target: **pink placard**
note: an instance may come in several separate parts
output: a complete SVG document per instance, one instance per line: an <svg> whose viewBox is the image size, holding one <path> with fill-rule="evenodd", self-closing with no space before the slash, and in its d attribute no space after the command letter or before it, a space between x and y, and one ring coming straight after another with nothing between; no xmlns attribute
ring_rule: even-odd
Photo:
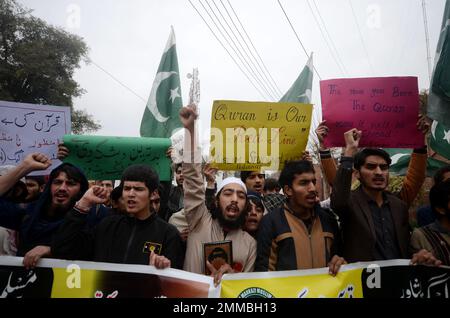
<svg viewBox="0 0 450 318"><path fill-rule="evenodd" d="M364 147L405 148L418 148L424 146L424 136L416 127L419 111L419 105L418 82L417 77L382 77L374 78L336 79L320 81L323 118L329 128L329 133L325 141L326 147L340 147L345 146L344 133L353 128L361 129L363 133L359 146Z"/></svg>

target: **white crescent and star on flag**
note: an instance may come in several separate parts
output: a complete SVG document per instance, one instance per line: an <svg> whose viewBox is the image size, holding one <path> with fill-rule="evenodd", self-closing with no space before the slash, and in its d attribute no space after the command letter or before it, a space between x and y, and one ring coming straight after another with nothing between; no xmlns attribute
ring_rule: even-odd
<svg viewBox="0 0 450 318"><path fill-rule="evenodd" d="M167 121L169 118L162 115L159 110L156 99L157 91L162 81L169 78L171 76L177 74L177 72L160 72L156 75L147 106L147 107L151 113L152 113L156 120L162 123ZM174 102L175 98L182 96L178 93L179 87L174 88L176 89L171 89L171 94L170 99Z"/></svg>

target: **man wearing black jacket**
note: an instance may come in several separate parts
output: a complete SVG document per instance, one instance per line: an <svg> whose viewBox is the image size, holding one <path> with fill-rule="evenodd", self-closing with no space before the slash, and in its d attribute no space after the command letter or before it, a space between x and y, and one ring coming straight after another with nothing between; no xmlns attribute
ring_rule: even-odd
<svg viewBox="0 0 450 318"><path fill-rule="evenodd" d="M7 194L20 178L33 171L48 169L51 164L50 158L41 153L32 153L25 157L22 162L8 173L0 177L0 226L18 231L19 235L17 256L24 256L23 263L26 268L34 267L40 258L52 256L50 245L57 230L62 223L67 212L71 210L77 200L79 200L88 188L88 181L80 169L68 163L64 163L53 169L49 176L49 180L38 200L27 205L13 203ZM108 214L108 209L103 208L98 211L90 211L87 220L87 227L94 227L102 218Z"/></svg>
<svg viewBox="0 0 450 318"><path fill-rule="evenodd" d="M106 199L106 190L100 187L95 186L88 190L66 217L65 221L56 235L52 246L52 250L55 257L70 259L92 260L99 262L105 262L135 264L149 264L159 268L164 268L168 267L181 268L183 264L182 242L177 229L157 216L151 204L150 197L159 184L159 178L151 167L144 165L132 165L124 171L121 182L128 215L112 215L104 219L93 232L84 230L86 219L86 212L95 204L102 204Z"/></svg>

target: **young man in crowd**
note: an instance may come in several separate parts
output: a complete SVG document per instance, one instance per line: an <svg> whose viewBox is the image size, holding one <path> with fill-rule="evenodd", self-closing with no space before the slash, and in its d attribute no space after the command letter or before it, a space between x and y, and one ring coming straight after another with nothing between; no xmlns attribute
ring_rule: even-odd
<svg viewBox="0 0 450 318"><path fill-rule="evenodd" d="M336 275L341 265L346 263L340 255L341 238L337 222L333 215L320 207L317 203L316 181L314 168L311 162L304 160L287 162L280 175L279 181L287 198L284 206L264 216L259 226L257 241L258 247L255 271L272 271L306 269L325 267L329 267L330 274Z"/></svg>
<svg viewBox="0 0 450 318"><path fill-rule="evenodd" d="M180 119L186 129L185 139L183 171L184 181L184 209L189 228L189 235L187 241L187 247L184 270L196 273L206 273L206 267L210 270L216 284L220 281L223 273L246 272L253 272L256 255L256 241L247 233L241 229L246 215L247 191L245 184L239 178L225 178L218 186L216 198L216 209L210 213L205 203L205 191L202 173L201 156L195 136L195 121L197 117L195 108L187 105L180 112ZM227 240L232 241L233 264L225 263L218 268L214 267L204 259L203 243L217 242Z"/></svg>
<svg viewBox="0 0 450 318"><path fill-rule="evenodd" d="M111 199L112 211L113 214L126 214L126 205L122 195L123 189L121 185L119 185L119 186L113 189L110 196Z"/></svg>
<svg viewBox="0 0 450 318"><path fill-rule="evenodd" d="M433 211L430 205L421 207L417 211L416 217L417 219L417 223L419 227L422 227L433 223L436 219L437 214ZM433 182L435 186L450 179L450 165L446 165L437 170L433 178Z"/></svg>
<svg viewBox="0 0 450 318"><path fill-rule="evenodd" d="M413 252L417 252L423 249L430 251L443 265L450 266L450 179L437 183L431 188L429 195L431 208L436 217L435 221L432 223L423 227L415 229L411 237L410 246Z"/></svg>
<svg viewBox="0 0 450 318"><path fill-rule="evenodd" d="M255 192L260 194L266 211L269 212L283 206L284 202L285 202L285 198L282 194L275 192L266 195L264 194L265 182L265 175L257 171L241 171L240 176L241 180L244 182L249 192L250 191Z"/></svg>
<svg viewBox="0 0 450 318"><path fill-rule="evenodd" d="M344 133L345 149L335 179L331 196L331 206L333 210L339 217L342 225L344 245L343 254L346 260L350 262L385 260L411 257L409 250L410 236L408 206L404 201L386 191L389 180L389 167L391 160L389 156L384 150L377 148L365 148L358 152L358 146L363 132L353 129ZM439 261L427 250L422 250L412 256L412 263L436 265ZM353 166L355 174L361 185L358 189L351 191L351 185Z"/></svg>
<svg viewBox="0 0 450 318"><path fill-rule="evenodd" d="M52 250L55 256L60 258L90 260L98 262L105 262L135 264L149 264L159 268L164 268L168 267L181 268L183 263L182 243L177 229L157 216L154 206L151 202L152 195L159 185L159 178L155 171L147 165L131 165L123 172L121 183L123 190L122 196L126 204L127 215L121 214L112 215L102 220L95 230L86 231L87 213L94 204L101 204L106 200L107 194L106 189L96 186L88 190L67 215L65 220L53 241Z"/></svg>
<svg viewBox="0 0 450 318"><path fill-rule="evenodd" d="M109 207L111 207L111 203L110 198L111 193L114 188L114 181L112 180L97 180L95 184L105 189L107 194L107 200L104 204L104 206Z"/></svg>
<svg viewBox="0 0 450 318"><path fill-rule="evenodd" d="M15 168L7 174L0 177L0 220L0 226L19 231L19 241L17 255L24 256L24 266L29 267L34 267L37 261L42 257L51 255L51 242L56 232L62 223L67 212L71 210L77 200L79 200L88 188L88 181L82 172L73 165L64 163L52 170L45 188L38 201L29 204L25 207L11 202L3 197L8 191L19 179L33 171L46 169L51 165L51 161L44 154L34 153L29 155ZM95 226L96 220L92 219L88 226Z"/></svg>
<svg viewBox="0 0 450 318"><path fill-rule="evenodd" d="M17 231L3 227L0 227L0 255L6 255L15 256L17 252L17 242L18 244L17 235L18 235ZM3 196L3 198L14 203L22 205L25 209L25 203L28 196L27 188L25 182L25 178L22 178L15 183ZM15 166L11 165L6 165L4 166L0 166L0 176L4 175L15 169Z"/></svg>
<svg viewBox="0 0 450 318"><path fill-rule="evenodd" d="M396 195L409 206L412 204L420 190L426 176L427 154L427 149L425 145L424 147L414 149L411 155L411 159L405 177L402 187ZM324 144L324 141L328 134L329 129L326 125L326 121L322 121L315 131L319 141L319 152L325 178L332 187L336 176L336 164L331 155L330 149L326 148ZM419 115L419 119L416 124L417 128L425 136L429 129L429 124L425 117Z"/></svg>
<svg viewBox="0 0 450 318"><path fill-rule="evenodd" d="M264 184L263 192L265 196L271 194L275 193L279 193L281 189L281 187L279 184L278 180L277 180L273 178L266 178Z"/></svg>
<svg viewBox="0 0 450 318"><path fill-rule="evenodd" d="M25 181L28 193L27 197L25 199L26 202L31 202L36 201L44 190L45 184L45 177L43 176L25 176Z"/></svg>
<svg viewBox="0 0 450 318"><path fill-rule="evenodd" d="M248 203L247 207L247 212L243 229L248 233L254 238L256 239L258 230L259 229L259 225L264 214L265 210L262 200L262 198L259 193L249 191L247 194Z"/></svg>
<svg viewBox="0 0 450 318"><path fill-rule="evenodd" d="M183 185L184 179L182 169L182 162L177 164L172 164L172 169L175 174L175 178L176 186L173 186L170 182L170 189L168 193L167 207L167 211L164 219L167 221L173 213L177 212L182 209L184 205L183 201L184 197Z"/></svg>

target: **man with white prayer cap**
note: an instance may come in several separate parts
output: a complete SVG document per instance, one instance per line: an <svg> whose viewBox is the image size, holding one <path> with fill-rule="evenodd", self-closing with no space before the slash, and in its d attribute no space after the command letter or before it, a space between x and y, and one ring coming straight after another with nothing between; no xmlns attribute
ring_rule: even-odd
<svg viewBox="0 0 450 318"><path fill-rule="evenodd" d="M242 180L234 177L226 178L218 185L216 197L216 208L210 213L205 203L205 189L201 168L201 159L199 160L199 150L196 146L196 138L189 138L195 135L195 120L198 116L194 107L186 106L180 112L180 119L186 129L184 153L183 173L184 179L184 209L189 228L189 233L184 266L184 270L196 273L205 273L209 271L214 278L217 285L224 273L247 272L253 272L256 256L256 241L246 232L241 229L244 222L247 209L247 189ZM215 265L205 260L204 243L218 242L231 241L232 245L232 260L219 266Z"/></svg>

